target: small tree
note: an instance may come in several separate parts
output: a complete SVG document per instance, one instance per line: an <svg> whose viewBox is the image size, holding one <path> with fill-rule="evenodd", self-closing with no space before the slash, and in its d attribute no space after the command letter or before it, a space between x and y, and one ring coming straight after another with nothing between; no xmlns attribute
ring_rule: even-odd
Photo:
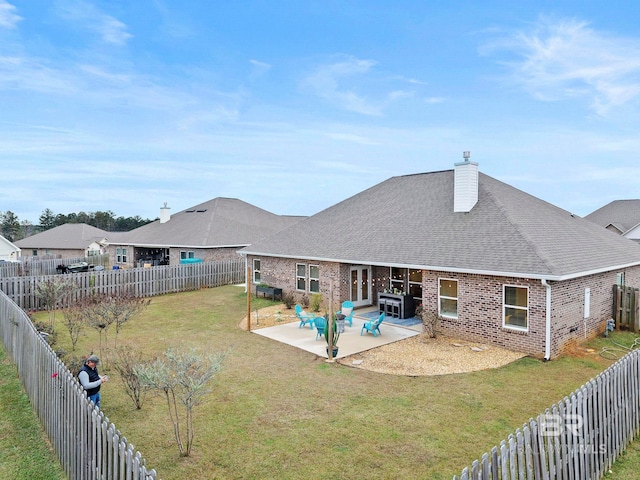
<svg viewBox="0 0 640 480"><path fill-rule="evenodd" d="M38 282L35 289L36 297L42 301L48 312L51 329L55 331L55 312L58 307L65 302L77 288L76 284L70 278L56 278Z"/></svg>
<svg viewBox="0 0 640 480"><path fill-rule="evenodd" d="M64 324L69 333L72 346L72 351L75 351L76 344L84 328L88 324L93 308L93 301L89 298L83 298L71 304L63 310L64 320Z"/></svg>
<svg viewBox="0 0 640 480"><path fill-rule="evenodd" d="M138 377L142 386L158 390L163 392L167 401L170 418L173 424L175 438L179 449L180 455L186 457L190 456L194 438L193 417L193 410L201 401L204 396L211 391L209 383L220 370L223 362L229 352L206 356L192 348L184 352L179 352L174 349L167 350L163 356L148 364L139 365L134 368L134 372ZM184 421L180 420L182 410L179 405L184 409ZM183 440L183 429L187 440Z"/></svg>
<svg viewBox="0 0 640 480"><path fill-rule="evenodd" d="M102 338L103 334L107 353L105 357L107 365L109 362L109 352L108 332L111 325L115 325L116 332L113 347L113 351L117 350L117 339L120 331L124 324L128 322L131 318L149 305L150 300L135 296L128 292L115 295L97 295L93 296L91 314L89 321L90 325L98 331L100 336L100 350L102 356Z"/></svg>
<svg viewBox="0 0 640 480"><path fill-rule="evenodd" d="M141 383L140 378L136 373L135 369L143 367L147 363L142 352L131 345L118 347L116 354L116 359L113 366L120 375L124 385L125 391L134 403L137 410L141 409L144 397L144 394L147 389Z"/></svg>

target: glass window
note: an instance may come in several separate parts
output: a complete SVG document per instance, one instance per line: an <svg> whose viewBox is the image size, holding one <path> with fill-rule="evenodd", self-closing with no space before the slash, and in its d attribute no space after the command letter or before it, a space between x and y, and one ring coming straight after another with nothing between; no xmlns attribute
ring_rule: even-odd
<svg viewBox="0 0 640 480"><path fill-rule="evenodd" d="M409 282L409 294L414 298L414 303L418 304L422 304L422 270L409 270L409 276L408 274Z"/></svg>
<svg viewBox="0 0 640 480"><path fill-rule="evenodd" d="M515 286L505 285L503 292L503 308L504 326L511 328L528 330L528 288Z"/></svg>
<svg viewBox="0 0 640 480"><path fill-rule="evenodd" d="M617 273L616 278L616 284L620 286L624 286L625 284L625 273L623 272L619 272L621 273Z"/></svg>
<svg viewBox="0 0 640 480"><path fill-rule="evenodd" d="M439 279L439 315L452 318L458 318L457 308L458 304L458 283L456 280L448 279Z"/></svg>
<svg viewBox="0 0 640 480"><path fill-rule="evenodd" d="M187 251L188 258L194 258L194 253L193 251L189 251L188 253Z"/></svg>
<svg viewBox="0 0 640 480"><path fill-rule="evenodd" d="M253 283L258 284L261 282L261 273L260 271L261 263L260 259L253 259Z"/></svg>
<svg viewBox="0 0 640 480"><path fill-rule="evenodd" d="M117 247L116 250L116 263L126 263L127 261L127 252L126 248L121 248Z"/></svg>
<svg viewBox="0 0 640 480"><path fill-rule="evenodd" d="M395 293L396 291L400 292L404 292L406 288L405 285L405 280L407 273L407 269L392 267L390 273L390 287L392 292Z"/></svg>
<svg viewBox="0 0 640 480"><path fill-rule="evenodd" d="M296 289L300 291L306 291L306 264L296 264Z"/></svg>
<svg viewBox="0 0 640 480"><path fill-rule="evenodd" d="M32 256L37 256L38 254L38 250L32 250Z"/></svg>
<svg viewBox="0 0 640 480"><path fill-rule="evenodd" d="M309 265L309 291L315 293L320 292L319 281L319 265Z"/></svg>
<svg viewBox="0 0 640 480"><path fill-rule="evenodd" d="M180 259L186 259L187 257L187 252L185 251L181 251L180 254Z"/></svg>

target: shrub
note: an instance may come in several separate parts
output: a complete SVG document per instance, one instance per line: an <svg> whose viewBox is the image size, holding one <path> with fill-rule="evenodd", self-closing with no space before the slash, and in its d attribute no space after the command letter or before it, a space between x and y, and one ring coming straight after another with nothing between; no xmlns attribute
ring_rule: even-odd
<svg viewBox="0 0 640 480"><path fill-rule="evenodd" d="M314 293L311 298L311 302L310 306L312 311L315 312L319 312L322 304L322 300L323 300L322 294L318 293Z"/></svg>
<svg viewBox="0 0 640 480"><path fill-rule="evenodd" d="M282 300L285 305L287 309L292 309L295 304L296 304L296 300L295 293L292 291L288 291L283 294Z"/></svg>
<svg viewBox="0 0 640 480"><path fill-rule="evenodd" d="M420 305L415 310L415 316L421 319L423 326L423 332L430 338L435 338L436 334L436 331L440 321L440 317L436 311L426 310Z"/></svg>

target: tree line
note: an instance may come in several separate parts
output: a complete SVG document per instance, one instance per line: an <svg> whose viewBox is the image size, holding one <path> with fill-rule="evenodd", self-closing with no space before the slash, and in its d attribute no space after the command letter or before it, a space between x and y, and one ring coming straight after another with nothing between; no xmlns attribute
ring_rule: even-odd
<svg viewBox="0 0 640 480"><path fill-rule="evenodd" d="M39 224L35 225L27 220L21 221L16 214L8 210L4 212L0 211L0 231L2 236L12 242L49 229L68 223L84 223L106 231L115 232L129 231L154 221L150 219L144 219L139 216L129 217L118 216L112 211L81 212L64 214L56 214L47 207L39 217Z"/></svg>

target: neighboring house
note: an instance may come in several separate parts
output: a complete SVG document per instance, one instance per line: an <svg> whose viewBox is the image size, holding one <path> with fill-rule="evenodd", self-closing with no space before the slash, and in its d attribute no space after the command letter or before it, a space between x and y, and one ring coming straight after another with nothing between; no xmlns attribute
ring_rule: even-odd
<svg viewBox="0 0 640 480"><path fill-rule="evenodd" d="M428 311L441 316L439 331L454 337L505 347L548 359L556 357L573 345L603 332L612 312L614 283L640 287L640 245L612 233L595 224L479 172L478 164L467 160L455 165L453 170L393 177L242 250L252 270L253 283L263 282L302 295L320 292L326 300L332 292L334 306L349 299L359 306L377 305L378 293L394 288L410 294Z"/></svg>
<svg viewBox="0 0 640 480"><path fill-rule="evenodd" d="M632 199L628 200L616 200L598 209L586 216L584 218L597 224L607 229L634 241L640 242L640 199Z"/></svg>
<svg viewBox="0 0 640 480"><path fill-rule="evenodd" d="M166 204L161 208L159 220L122 234L115 239L110 237L108 250L112 264L127 266L178 264L181 260L198 259L205 261L215 261L239 258L237 250L294 224L307 217L277 215L237 199L219 197L172 215Z"/></svg>
<svg viewBox="0 0 640 480"><path fill-rule="evenodd" d="M25 238L15 242L25 253L25 255L42 257L43 256L59 256L66 258L89 257L106 253L107 237L111 234L100 229L83 223L74 224L68 223Z"/></svg>
<svg viewBox="0 0 640 480"><path fill-rule="evenodd" d="M0 261L16 261L21 255L21 249L16 245L0 235Z"/></svg>

